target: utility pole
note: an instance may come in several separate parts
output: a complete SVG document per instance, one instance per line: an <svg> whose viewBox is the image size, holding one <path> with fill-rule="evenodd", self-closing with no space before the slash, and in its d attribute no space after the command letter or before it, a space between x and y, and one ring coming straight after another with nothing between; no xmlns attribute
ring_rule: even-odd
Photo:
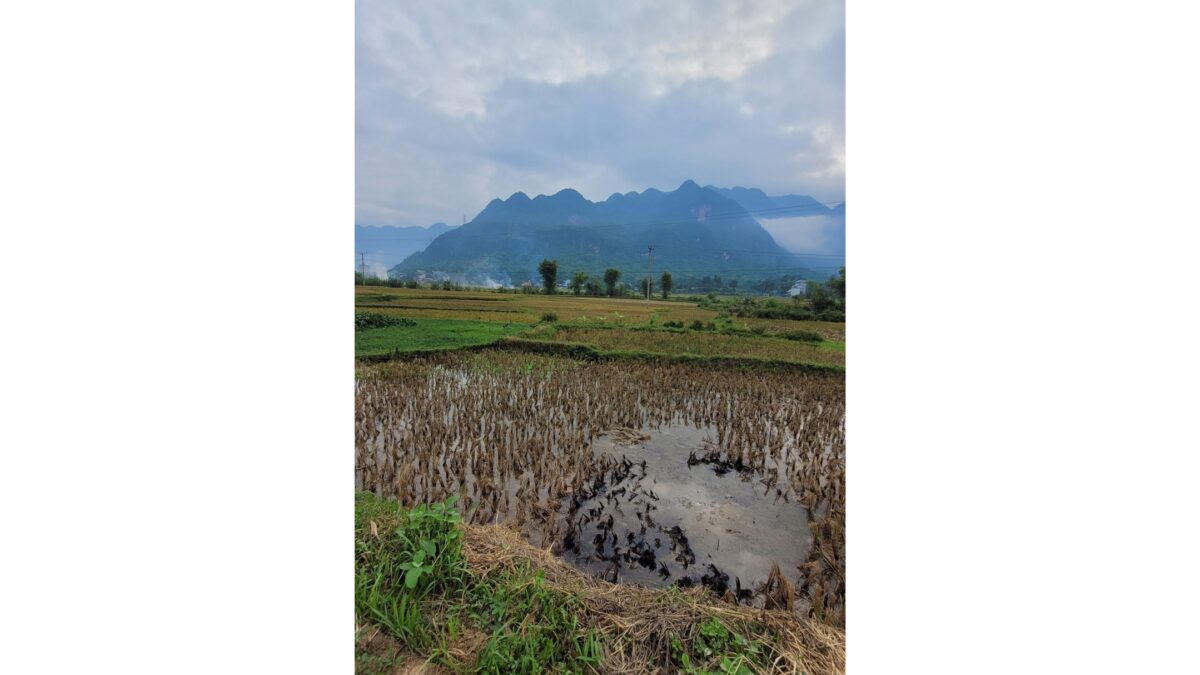
<svg viewBox="0 0 1200 675"><path fill-rule="evenodd" d="M648 270L646 288L646 301L649 302L651 294L652 282L652 257L653 247L648 245Z"/></svg>
<svg viewBox="0 0 1200 675"><path fill-rule="evenodd" d="M365 287L365 254L362 252L360 252L361 270L361 281L362 279L361 285Z"/></svg>

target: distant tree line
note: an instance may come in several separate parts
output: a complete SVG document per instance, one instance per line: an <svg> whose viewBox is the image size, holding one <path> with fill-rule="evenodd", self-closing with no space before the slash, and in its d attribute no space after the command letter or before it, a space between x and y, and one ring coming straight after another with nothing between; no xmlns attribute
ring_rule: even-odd
<svg viewBox="0 0 1200 675"><path fill-rule="evenodd" d="M621 272L618 268L607 268L601 278L593 277L580 269L573 272L567 287L575 296L602 296L616 297L634 295L632 290L620 284ZM543 259L539 265L538 270L542 278L543 293L548 294L557 293L558 265L557 260ZM663 299L667 299L674 288L674 281L670 271L663 271L659 279L659 290ZM653 283L650 277L644 277L640 283L641 289L640 296L645 297L647 293L653 291Z"/></svg>

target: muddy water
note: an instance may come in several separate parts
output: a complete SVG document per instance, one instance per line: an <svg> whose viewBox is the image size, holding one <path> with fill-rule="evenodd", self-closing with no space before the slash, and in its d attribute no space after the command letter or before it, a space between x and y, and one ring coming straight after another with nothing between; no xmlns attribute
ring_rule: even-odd
<svg viewBox="0 0 1200 675"><path fill-rule="evenodd" d="M694 457L710 449L716 431L683 425L644 430L650 438L627 446L605 436L594 441L594 450L624 461L590 486L585 494L566 498L561 522L567 534L557 546L564 558L608 580L654 587L703 584L723 595L727 589L744 602L753 602L750 592L767 579L774 562L790 577L807 554L811 541L805 507L786 499L787 485L765 486L761 474L695 462Z"/></svg>

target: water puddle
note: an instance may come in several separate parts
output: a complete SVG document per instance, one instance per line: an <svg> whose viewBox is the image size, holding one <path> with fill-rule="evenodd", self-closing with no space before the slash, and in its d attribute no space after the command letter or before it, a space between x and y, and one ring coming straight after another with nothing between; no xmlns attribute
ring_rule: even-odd
<svg viewBox="0 0 1200 675"><path fill-rule="evenodd" d="M787 487L767 482L762 474L723 462L707 463L703 460L715 437L715 430L673 424L662 428L614 434L595 439L594 450L619 460L616 467L586 486L583 492L566 498L561 521L563 536L558 548L565 559L608 580L651 587L705 585L722 596L729 592L740 601L754 604L753 590L766 581L775 563L789 576L803 563L811 544L806 508L786 498Z"/></svg>

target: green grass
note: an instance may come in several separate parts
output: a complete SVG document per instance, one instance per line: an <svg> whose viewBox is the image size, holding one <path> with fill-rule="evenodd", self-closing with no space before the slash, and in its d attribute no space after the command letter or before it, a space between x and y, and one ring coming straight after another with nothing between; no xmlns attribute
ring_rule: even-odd
<svg viewBox="0 0 1200 675"><path fill-rule="evenodd" d="M378 356L399 353L455 349L490 344L507 335L516 334L527 329L526 325L471 320L439 319L416 317L412 326L391 326L360 331L355 333L355 356Z"/></svg>
<svg viewBox="0 0 1200 675"><path fill-rule="evenodd" d="M600 642L596 632L579 624L579 598L545 586L541 575L526 568L475 579L466 572L459 516L451 501L405 510L370 493L358 493L355 504L355 608L359 621L378 627L395 646L386 654L357 650L358 671L385 672L404 654L420 655L431 662L462 672L498 673L583 672L598 669L601 655ZM460 662L450 647L469 628L488 636L470 663Z"/></svg>
<svg viewBox="0 0 1200 675"><path fill-rule="evenodd" d="M821 348L845 353L846 345L845 341L837 341L823 340L817 344Z"/></svg>

